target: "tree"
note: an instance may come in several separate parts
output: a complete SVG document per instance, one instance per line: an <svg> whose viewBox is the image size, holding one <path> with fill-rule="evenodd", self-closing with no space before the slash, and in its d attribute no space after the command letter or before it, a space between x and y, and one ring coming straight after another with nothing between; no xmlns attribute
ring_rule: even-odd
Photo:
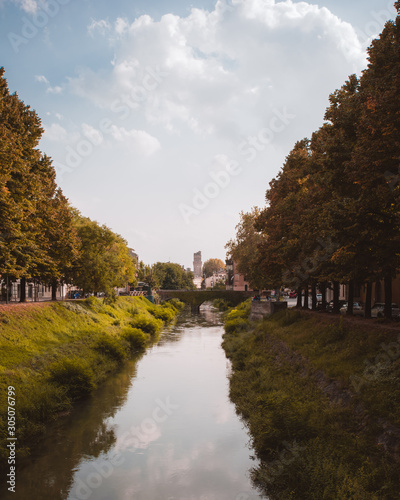
<svg viewBox="0 0 400 500"><path fill-rule="evenodd" d="M162 263L158 262L151 268L159 283L161 289L170 290L193 290L195 287L193 282L194 276L192 272L186 272L182 267L182 266L176 263Z"/></svg>
<svg viewBox="0 0 400 500"><path fill-rule="evenodd" d="M16 278L23 278L29 276L34 269L37 261L40 257L36 239L37 229L35 216L37 199L40 195L41 184L34 168L40 161L40 152L36 149L43 131L39 118L36 113L23 103L16 94L10 95L4 73L4 68L0 68L0 233L1 237L0 248L0 273L11 275Z"/></svg>
<svg viewBox="0 0 400 500"><path fill-rule="evenodd" d="M357 130L357 144L352 157L352 179L359 187L359 220L364 220L365 236L368 243L368 252L375 265L375 270L385 282L385 317L391 318L392 286L392 279L396 274L400 261L399 247L400 243L400 189L398 181L400 169L400 2L395 3L398 14L396 20L387 22L379 38L373 41L368 51L369 63L361 78L360 85L360 97L362 109Z"/></svg>
<svg viewBox="0 0 400 500"><path fill-rule="evenodd" d="M256 289L262 289L267 284L268 280L260 271L259 265L261 258L261 246L264 241L264 237L255 227L255 223L262 211L257 207L253 207L251 211L247 213L242 211L240 214L240 221L236 227L236 237L228 242L225 247L227 251L227 257L236 262L240 273L244 275L246 280L250 283L251 288Z"/></svg>
<svg viewBox="0 0 400 500"><path fill-rule="evenodd" d="M53 284L63 277L74 255L75 237L73 233L72 214L67 201L63 196L55 181L56 174L49 158L36 149L43 131L39 117L14 94L10 95L4 75L4 69L0 67L0 227L0 274L6 274L14 279L21 278L21 301L25 301L25 283L27 278L40 279L44 282Z"/></svg>
<svg viewBox="0 0 400 500"><path fill-rule="evenodd" d="M135 280L135 265L133 260L130 255L127 243L122 237L112 231L105 225L100 226L97 222L92 221L88 218L76 214L75 223L79 240L78 255L74 263L71 273L74 285L82 289L84 293L95 293L104 292L110 296L114 287L123 287L128 283Z"/></svg>
<svg viewBox="0 0 400 500"><path fill-rule="evenodd" d="M153 266L147 265L142 261L139 262L138 271L138 280L147 284L153 289L159 288L160 284L157 276L153 269Z"/></svg>
<svg viewBox="0 0 400 500"><path fill-rule="evenodd" d="M203 265L203 270L202 270L204 278L210 277L215 273L219 272L221 270L225 270L225 265L224 263L221 259L215 258L211 259L208 259Z"/></svg>

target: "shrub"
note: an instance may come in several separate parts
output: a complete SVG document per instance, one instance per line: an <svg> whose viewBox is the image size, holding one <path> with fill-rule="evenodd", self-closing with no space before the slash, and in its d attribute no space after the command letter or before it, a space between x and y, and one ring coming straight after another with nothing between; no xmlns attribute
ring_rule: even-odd
<svg viewBox="0 0 400 500"><path fill-rule="evenodd" d="M165 322L167 323L173 320L176 314L176 310L175 312L171 307L157 306L153 308L155 309L150 309L149 311L155 318L160 319Z"/></svg>
<svg viewBox="0 0 400 500"><path fill-rule="evenodd" d="M160 331L163 325L162 321L153 317L149 317L143 314L139 314L135 315L134 319L130 323L133 328L137 328L141 330L146 333L148 333L153 336L159 331Z"/></svg>
<svg viewBox="0 0 400 500"><path fill-rule="evenodd" d="M121 361L126 357L126 352L121 344L116 338L108 336L104 336L98 339L94 347L98 352L100 352L108 357L112 358L116 360Z"/></svg>
<svg viewBox="0 0 400 500"><path fill-rule="evenodd" d="M95 387L93 380L94 378L93 373L89 367L84 361L77 358L68 358L55 363L50 367L50 381L62 386L66 391L67 395L73 399L77 399L90 393Z"/></svg>
<svg viewBox="0 0 400 500"><path fill-rule="evenodd" d="M122 333L122 338L127 341L130 346L131 350L144 351L148 341L148 338L142 330L135 328L125 328Z"/></svg>
<svg viewBox="0 0 400 500"><path fill-rule="evenodd" d="M228 333L237 333L248 330L249 324L248 320L238 317L240 318L227 319L224 325L225 332Z"/></svg>
<svg viewBox="0 0 400 500"><path fill-rule="evenodd" d="M170 300L165 302L163 305L165 305L169 307L171 307L171 306L178 311L182 310L185 306L186 305L177 298L173 298Z"/></svg>
<svg viewBox="0 0 400 500"><path fill-rule="evenodd" d="M224 299L220 298L218 298L213 301L213 307L217 308L220 311L226 311L231 307L231 303L230 303Z"/></svg>

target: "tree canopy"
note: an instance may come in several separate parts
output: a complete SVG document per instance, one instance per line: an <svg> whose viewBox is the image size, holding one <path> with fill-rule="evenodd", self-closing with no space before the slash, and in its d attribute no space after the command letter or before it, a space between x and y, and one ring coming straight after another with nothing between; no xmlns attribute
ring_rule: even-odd
<svg viewBox="0 0 400 500"><path fill-rule="evenodd" d="M391 317L391 280L397 273L400 262L400 31L400 2L395 3L398 14L396 20L387 22L380 37L373 41L368 51L369 62L360 79L352 74L341 88L331 94L323 125L311 137L298 141L287 157L282 169L276 178L272 180L266 194L266 207L241 214L236 237L227 244L228 254L237 261L239 269L254 286L260 287L285 285L298 288L325 287L328 282L333 284L337 300L339 282L349 284L349 298L356 283L366 285L370 291L373 281L384 279L385 283L386 316Z"/></svg>
<svg viewBox="0 0 400 500"><path fill-rule="evenodd" d="M203 276L206 278L211 276L215 273L216 273L222 269L224 270L225 268L225 264L221 259L215 258L211 258L213 259L208 259L203 265L203 270L202 268Z"/></svg>
<svg viewBox="0 0 400 500"><path fill-rule="evenodd" d="M37 148L43 132L39 116L21 101L17 94L10 94L4 74L4 68L0 68L0 274L2 278L6 275L12 280L21 279L21 301L25 300L25 280L30 279L54 286L61 281L67 281L89 292L109 291L113 288L135 280L135 268L125 241L108 228L81 216L71 206L56 183L56 175L51 159Z"/></svg>

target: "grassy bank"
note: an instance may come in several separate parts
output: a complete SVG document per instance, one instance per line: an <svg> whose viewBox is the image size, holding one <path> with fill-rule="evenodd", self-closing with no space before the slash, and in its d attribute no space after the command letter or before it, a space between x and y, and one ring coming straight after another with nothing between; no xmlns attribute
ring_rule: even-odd
<svg viewBox="0 0 400 500"><path fill-rule="evenodd" d="M249 303L231 311L226 318L223 347L232 362L233 372L230 383L230 395L238 410L248 424L255 451L261 462L252 472L253 481L272 499L367 499L400 499L400 485L398 456L400 440L397 431L400 426L400 338L398 332L376 324L296 311L285 311L261 322L250 324L248 320Z"/></svg>
<svg viewBox="0 0 400 500"><path fill-rule="evenodd" d="M7 389L11 386L15 388L16 435L18 439L18 457L28 455L30 446L44 433L48 423L71 409L75 400L88 396L110 373L115 372L126 359L138 356L156 339L164 323L171 322L184 304L175 300L160 306L155 306L142 297L120 297L114 304L105 304L103 300L92 297L87 300L22 306L16 305L0 309L0 377L1 405L0 437L1 447L0 465L4 467L7 454Z"/></svg>

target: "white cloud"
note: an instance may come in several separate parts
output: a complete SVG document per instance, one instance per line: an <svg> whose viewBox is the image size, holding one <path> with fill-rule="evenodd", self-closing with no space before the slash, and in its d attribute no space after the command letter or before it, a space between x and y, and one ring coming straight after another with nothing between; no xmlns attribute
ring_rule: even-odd
<svg viewBox="0 0 400 500"><path fill-rule="evenodd" d="M91 18L91 22L88 27L88 31L89 35L93 37L95 33L95 32L99 32L101 35L105 35L111 28L111 27L110 23L106 20L101 20L97 21Z"/></svg>
<svg viewBox="0 0 400 500"><path fill-rule="evenodd" d="M123 127L118 127L114 125L111 128L111 134L114 139L119 142L123 142L130 147L136 152L144 156L150 156L156 153L161 147L161 145L157 138L152 136L144 130L128 130Z"/></svg>
<svg viewBox="0 0 400 500"><path fill-rule="evenodd" d="M38 2L35 0L13 0L14 3L18 5L26 12L32 14L36 13L38 9Z"/></svg>
<svg viewBox="0 0 400 500"><path fill-rule="evenodd" d="M124 106L126 115L139 108L143 110L143 116L149 124L162 124L166 130L178 132L187 128L200 135L241 133L249 128L249 124L260 124L274 101L299 107L299 100L312 99L314 78L318 74L319 86L325 90L333 75L343 74L343 68L347 67L347 74L361 69L365 61L365 55L354 29L326 9L305 2L295 3L289 0L277 3L272 0L234 0L231 8L218 1L213 12L194 8L186 18L170 14L165 15L157 22L146 14L129 23L126 19L118 18L112 28L113 43L118 39L115 58L108 71L99 73L85 68L69 82L74 92L94 102L98 106L108 109L120 109ZM111 29L109 21L93 21L92 26ZM157 71L166 76L157 77ZM156 79L148 70L156 74Z"/></svg>
<svg viewBox="0 0 400 500"><path fill-rule="evenodd" d="M61 94L63 92L63 88L60 86L48 86L46 92L52 94Z"/></svg>
<svg viewBox="0 0 400 500"><path fill-rule="evenodd" d="M68 134L65 128L64 128L60 125L56 123L54 123L49 126L44 125L45 133L45 138L51 141L56 142L64 142L68 140Z"/></svg>
<svg viewBox="0 0 400 500"><path fill-rule="evenodd" d="M46 93L53 94L60 94L63 92L63 88L60 86L51 86L51 85L48 79L43 75L35 75L35 80L40 83L44 83L47 86Z"/></svg>
<svg viewBox="0 0 400 500"><path fill-rule="evenodd" d="M237 218L224 215L238 213L264 201L268 183L277 172L296 141L309 135L322 124L329 93L340 87L350 74L365 69L366 57L353 27L340 19L327 9L308 2L261 0L234 0L232 6L218 0L213 10L192 9L186 17L168 14L156 21L147 15L133 19L121 18L93 21L88 29L109 42L113 55L112 61L96 57L96 62L79 68L62 87L70 105L63 125L79 135L78 140L58 149L58 162L65 164L66 149L69 145L76 150L82 137L99 144L65 180L73 191L86 184L96 170L96 189L108 200L110 183L124 179L125 198L139 210L141 201L129 197L132 183L152 187L153 195L163 207L162 214L156 206L149 207L148 216L154 220L154 234L163 239L163 245L149 244L141 234L148 230L146 221L134 219L136 234L130 244L147 254L146 261L162 260L162 247L172 248L171 255L189 255L205 241L221 249L233 233ZM212 199L198 216L192 218L190 226L185 225L177 209L181 203L191 204L195 189L202 191L211 181L209 172L221 172L233 160L239 164L241 171L217 197ZM93 216L122 221L120 206L116 201L115 208ZM50 137L62 137L62 129L50 128ZM209 229L213 224L220 228L211 239ZM134 225L130 217L125 223L126 231ZM39 80L52 89L48 80ZM71 119L77 124L73 130Z"/></svg>
<svg viewBox="0 0 400 500"><path fill-rule="evenodd" d="M42 83L49 84L49 82L45 76L43 75L36 75L35 78L36 81Z"/></svg>
<svg viewBox="0 0 400 500"><path fill-rule="evenodd" d="M93 145L98 146L102 144L104 140L104 137L102 133L98 130L92 126L85 123L83 123L82 126L83 135L90 140L90 141Z"/></svg>

